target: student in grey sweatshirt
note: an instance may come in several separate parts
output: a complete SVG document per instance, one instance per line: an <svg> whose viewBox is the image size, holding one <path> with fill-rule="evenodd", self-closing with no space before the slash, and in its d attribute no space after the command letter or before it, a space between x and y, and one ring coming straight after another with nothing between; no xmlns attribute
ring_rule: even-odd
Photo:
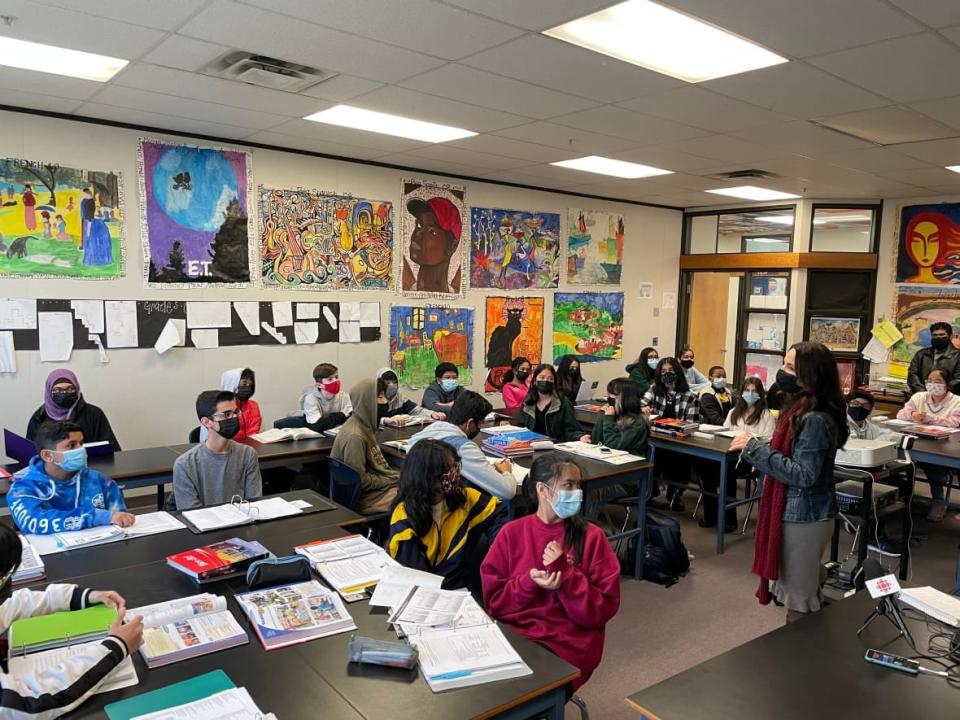
<svg viewBox="0 0 960 720"><path fill-rule="evenodd" d="M177 458L173 468L173 496L176 509L183 510L204 506L228 503L235 495L247 500L262 497L262 482L256 452L249 446L232 441L240 426L235 393L211 390L200 393L195 403L199 423L209 431L206 440Z"/></svg>

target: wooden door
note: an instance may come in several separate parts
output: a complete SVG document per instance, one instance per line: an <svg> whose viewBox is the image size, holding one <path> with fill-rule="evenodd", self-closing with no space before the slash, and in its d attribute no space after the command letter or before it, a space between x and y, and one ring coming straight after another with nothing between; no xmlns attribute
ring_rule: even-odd
<svg viewBox="0 0 960 720"><path fill-rule="evenodd" d="M728 310L731 274L720 272L697 272L691 274L691 285L686 342L696 352L696 367L706 374L710 366L719 365L725 367L729 375L733 377L735 353L735 347L726 347Z"/></svg>

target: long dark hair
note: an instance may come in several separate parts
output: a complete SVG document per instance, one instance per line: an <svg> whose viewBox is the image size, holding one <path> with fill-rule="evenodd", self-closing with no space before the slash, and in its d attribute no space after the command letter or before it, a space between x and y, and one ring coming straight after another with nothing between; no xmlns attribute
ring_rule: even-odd
<svg viewBox="0 0 960 720"><path fill-rule="evenodd" d="M565 471L572 468L582 481L583 475L582 469L576 461L559 453L552 453L548 455L537 457L531 465L530 472L525 482L525 490L528 497L536 506L539 502L537 494L537 485L541 483L549 487L557 480L561 478ZM576 565L581 564L583 553L587 523L581 512L561 521L565 524L563 545L565 550L572 549Z"/></svg>
<svg viewBox="0 0 960 720"><path fill-rule="evenodd" d="M749 415L753 420L747 424L756 424L762 416L763 412L767 409L766 398L766 391L760 378L755 376L751 376L744 379L740 387L740 397L731 412L730 419L732 426L737 424L741 418ZM747 385L753 385L757 390L759 398L756 403L752 406L747 405L743 398L743 394Z"/></svg>
<svg viewBox="0 0 960 720"><path fill-rule="evenodd" d="M433 524L432 506L435 498L440 489L441 476L448 472L458 461L458 456L452 447L443 442L432 439L425 439L416 443L407 454L400 472L398 491L390 512L403 502L406 514L415 533L421 537L427 533ZM466 502L466 497L461 485L460 490L443 497L448 510L452 511L463 506Z"/></svg>
<svg viewBox="0 0 960 720"><path fill-rule="evenodd" d="M518 356L513 359L511 363L510 369L503 373L500 381L504 384L513 381L515 373L524 363L531 363L525 356Z"/></svg>
<svg viewBox="0 0 960 720"><path fill-rule="evenodd" d="M12 529L5 525L0 525L0 575L4 575L9 572L19 567L21 563L23 547L18 535Z"/></svg>
<svg viewBox="0 0 960 720"><path fill-rule="evenodd" d="M573 354L563 355L557 366L556 373L558 380L559 390L565 394L571 394L578 383L583 381L579 366L580 362L579 358ZM573 362L577 362L578 366L575 375L570 368Z"/></svg>
<svg viewBox="0 0 960 720"><path fill-rule="evenodd" d="M654 369L648 366L648 358L651 353L657 353L659 359L659 352L653 347L648 346L643 349L639 355L638 362L641 374L649 381L653 381L655 374Z"/></svg>
<svg viewBox="0 0 960 720"><path fill-rule="evenodd" d="M846 404L843 399L836 359L830 350L822 343L806 341L792 345L796 357L795 366L797 381L802 390L788 399L790 407L798 406L791 417L791 432L795 435L803 418L809 413L814 411L823 412L834 420L836 432L837 447L843 447L849 435L846 414Z"/></svg>
<svg viewBox="0 0 960 720"><path fill-rule="evenodd" d="M665 365L670 365L677 377L674 389L676 393L684 393L689 392L689 387L685 375L684 370L676 358L672 357L660 358L655 372L654 383L654 390L655 394L665 396L668 391L662 380L661 376Z"/></svg>
<svg viewBox="0 0 960 720"><path fill-rule="evenodd" d="M639 422L643 421L644 416L642 410L642 396L637 384L629 381L620 385L618 389L615 408L617 413L616 424L618 428L622 430L632 426Z"/></svg>
<svg viewBox="0 0 960 720"><path fill-rule="evenodd" d="M545 370L549 370L553 374L555 387L554 392L555 396L559 396L559 387L557 387L557 372L552 365L544 363L537 366L533 371L531 375L532 381L524 400L524 405L535 405L539 397L536 387L536 378Z"/></svg>

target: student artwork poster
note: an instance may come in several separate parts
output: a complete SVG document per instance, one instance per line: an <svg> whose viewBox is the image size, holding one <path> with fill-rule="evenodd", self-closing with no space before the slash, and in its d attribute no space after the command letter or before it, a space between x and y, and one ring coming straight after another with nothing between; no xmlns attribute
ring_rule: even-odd
<svg viewBox="0 0 960 720"><path fill-rule="evenodd" d="M576 209L569 209L568 217L567 281L572 284L593 285L619 285L621 280L623 247L625 230L623 216L618 214L602 213Z"/></svg>
<svg viewBox="0 0 960 720"><path fill-rule="evenodd" d="M261 275L265 286L325 290L393 289L393 208L390 202L365 199L301 189L289 190L259 186Z"/></svg>
<svg viewBox="0 0 960 720"><path fill-rule="evenodd" d="M255 239L254 224L250 215L251 162L249 153L235 150L170 144L141 138L138 147L138 161L145 278L149 287L194 287L203 286L248 287L252 283L254 264L251 252Z"/></svg>
<svg viewBox="0 0 960 720"><path fill-rule="evenodd" d="M558 293L554 294L553 355L555 361L567 354L576 355L584 362L618 359L622 357L624 293L620 292L612 293Z"/></svg>
<svg viewBox="0 0 960 720"><path fill-rule="evenodd" d="M960 285L960 202L938 204L906 206L901 208L898 235L895 282L902 283L936 285Z"/></svg>
<svg viewBox="0 0 960 720"><path fill-rule="evenodd" d="M389 350L389 365L397 375L400 382L412 388L422 388L435 381L435 368L441 362L451 362L458 368L460 385L469 385L472 381L472 350L474 319L474 310L469 308L430 306L425 307L396 305L391 307Z"/></svg>
<svg viewBox="0 0 960 720"><path fill-rule="evenodd" d="M502 376L510 367L514 357L525 357L534 367L541 362L545 298L537 297L510 297L488 296L486 300L485 329L485 366L490 369L485 387L488 392L493 392L502 386Z"/></svg>
<svg viewBox="0 0 960 720"><path fill-rule="evenodd" d="M916 352L923 348L931 346L930 326L936 322L946 322L955 328L960 327L960 288L928 288L900 287L895 306L896 324L903 336L891 349L889 360L893 362L909 363Z"/></svg>
<svg viewBox="0 0 960 720"><path fill-rule="evenodd" d="M0 160L0 276L94 279L121 278L124 268L123 225L124 218L122 181L119 172L79 169L48 162L7 158Z"/></svg>
<svg viewBox="0 0 960 720"><path fill-rule="evenodd" d="M464 264L467 240L466 187L441 184L412 179L403 179L400 218L402 282L401 289L403 294L413 297L460 297L465 292Z"/></svg>
<svg viewBox="0 0 960 720"><path fill-rule="evenodd" d="M473 207L471 211L470 284L472 288L494 288L504 290L522 290L532 288L557 288L559 281L559 253L560 215L556 213L534 212Z"/></svg>

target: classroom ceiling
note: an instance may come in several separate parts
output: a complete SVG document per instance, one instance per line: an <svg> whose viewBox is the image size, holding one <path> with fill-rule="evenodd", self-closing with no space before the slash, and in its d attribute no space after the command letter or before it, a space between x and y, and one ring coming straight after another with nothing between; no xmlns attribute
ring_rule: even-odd
<svg viewBox="0 0 960 720"><path fill-rule="evenodd" d="M540 31L616 3L603 0L87 0L0 0L0 15L15 18L0 35L120 57L132 62L109 82L101 83L0 67L3 104L340 155L455 174L680 207L718 205L708 188L752 184L815 198L870 198L960 193L960 175L943 167L960 164L960 8L956 0L662 0L666 4L739 34L789 58L789 63L693 85L543 36ZM466 128L480 133L475 137L434 145L309 122L301 118L340 103ZM337 75L296 95L207 76L200 71L230 50L243 50L322 68ZM671 169L673 174L633 180L611 178L548 165L582 155L599 155ZM717 180L721 174L755 168L775 176L759 180Z"/></svg>

